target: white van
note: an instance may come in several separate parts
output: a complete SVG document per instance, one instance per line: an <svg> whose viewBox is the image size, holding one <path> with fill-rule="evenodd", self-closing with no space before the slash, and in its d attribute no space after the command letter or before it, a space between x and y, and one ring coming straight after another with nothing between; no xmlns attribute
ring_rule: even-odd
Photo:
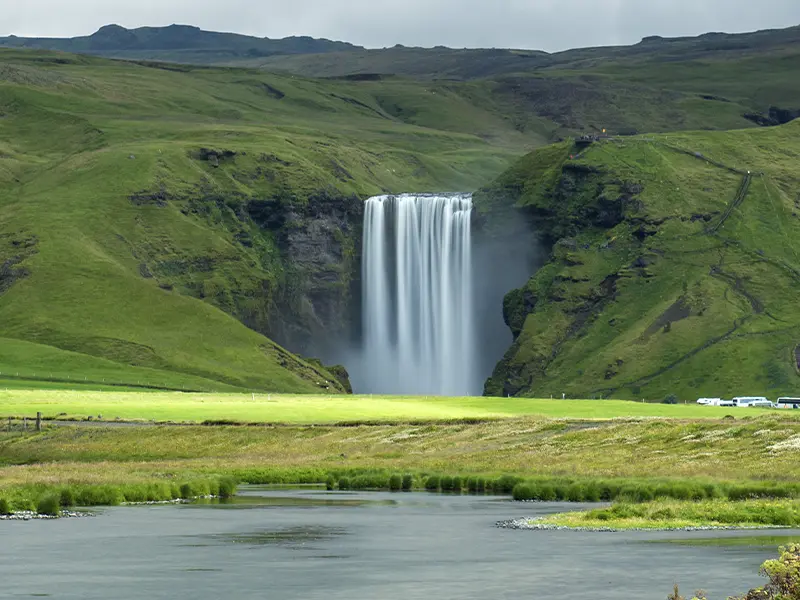
<svg viewBox="0 0 800 600"><path fill-rule="evenodd" d="M777 408L786 409L800 409L800 398L786 397L779 397L776 402Z"/></svg>
<svg viewBox="0 0 800 600"><path fill-rule="evenodd" d="M696 403L705 406L719 406L722 399L720 398L699 398Z"/></svg>
<svg viewBox="0 0 800 600"><path fill-rule="evenodd" d="M767 406L771 407L772 403L765 397L736 397L732 399L733 406L740 407L763 406Z"/></svg>

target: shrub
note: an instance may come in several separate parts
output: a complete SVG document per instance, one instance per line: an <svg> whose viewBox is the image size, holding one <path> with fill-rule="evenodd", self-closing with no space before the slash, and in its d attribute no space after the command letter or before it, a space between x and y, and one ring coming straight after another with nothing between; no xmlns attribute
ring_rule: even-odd
<svg viewBox="0 0 800 600"><path fill-rule="evenodd" d="M94 485L85 487L79 489L76 495L76 503L81 506L115 506L125 501L125 497L117 486L109 485Z"/></svg>
<svg viewBox="0 0 800 600"><path fill-rule="evenodd" d="M402 476L395 474L390 476L389 481L389 491L400 491L402 487Z"/></svg>
<svg viewBox="0 0 800 600"><path fill-rule="evenodd" d="M580 484L572 484L567 488L566 493L566 499L570 502L580 502L584 500L583 486Z"/></svg>
<svg viewBox="0 0 800 600"><path fill-rule="evenodd" d="M405 474L402 478L401 490L406 491L411 491L413 487L413 476L409 474Z"/></svg>
<svg viewBox="0 0 800 600"><path fill-rule="evenodd" d="M453 477L445 475L440 478L440 487L442 492L449 492L453 490Z"/></svg>
<svg viewBox="0 0 800 600"><path fill-rule="evenodd" d="M234 478L230 477L224 477L219 480L219 489L217 495L221 498L229 498L233 497L236 493L237 486L237 482Z"/></svg>
<svg viewBox="0 0 800 600"><path fill-rule="evenodd" d="M473 494L477 493L477 478L473 477L468 477L466 481L466 488L469 493Z"/></svg>
<svg viewBox="0 0 800 600"><path fill-rule="evenodd" d="M42 515L55 516L60 516L60 510L59 497L52 494L42 497L37 504L37 512Z"/></svg>
<svg viewBox="0 0 800 600"><path fill-rule="evenodd" d="M336 482L334 477L332 475L327 477L325 484L326 486L326 490L330 491L334 490L336 486Z"/></svg>
<svg viewBox="0 0 800 600"><path fill-rule="evenodd" d="M498 493L503 494L511 495L515 486L521 481L520 478L508 475L505 475L496 480L494 487L494 491Z"/></svg>
<svg viewBox="0 0 800 600"><path fill-rule="evenodd" d="M598 485L594 482L590 482L584 489L584 501L589 502L600 502L600 489Z"/></svg>
<svg viewBox="0 0 800 600"><path fill-rule="evenodd" d="M189 483L185 483L180 486L180 497L183 499L190 499L194 497L193 491L191 486Z"/></svg>
<svg viewBox="0 0 800 600"><path fill-rule="evenodd" d="M478 477L476 481L477 481L477 492L483 494L481 493L485 493L486 489L486 481L483 477Z"/></svg>
<svg viewBox="0 0 800 600"><path fill-rule="evenodd" d="M454 476L452 479L452 491L455 493L459 493L460 495L462 488L462 479L458 476Z"/></svg>
<svg viewBox="0 0 800 600"><path fill-rule="evenodd" d="M522 501L533 500L535 492L533 486L524 483L520 483L515 486L512 491L512 496L515 501Z"/></svg>
<svg viewBox="0 0 800 600"><path fill-rule="evenodd" d="M75 494L71 488L63 488L60 493L60 499L59 497L60 506L66 508L74 507L76 503L75 498Z"/></svg>
<svg viewBox="0 0 800 600"><path fill-rule="evenodd" d="M440 486L440 477L436 475L430 475L425 481L425 489L430 492L435 492L439 490Z"/></svg>
<svg viewBox="0 0 800 600"><path fill-rule="evenodd" d="M661 402L664 404L673 405L677 405L678 403L678 397L674 394L670 394Z"/></svg>
<svg viewBox="0 0 800 600"><path fill-rule="evenodd" d="M343 477L339 479L338 486L339 490L349 490L351 485L350 481L347 477Z"/></svg>
<svg viewBox="0 0 800 600"><path fill-rule="evenodd" d="M545 502L552 502L556 500L556 492L554 487L550 485L540 485L538 492L538 499Z"/></svg>
<svg viewBox="0 0 800 600"><path fill-rule="evenodd" d="M11 506L8 500L4 498L0 498L0 515L5 516L12 514Z"/></svg>

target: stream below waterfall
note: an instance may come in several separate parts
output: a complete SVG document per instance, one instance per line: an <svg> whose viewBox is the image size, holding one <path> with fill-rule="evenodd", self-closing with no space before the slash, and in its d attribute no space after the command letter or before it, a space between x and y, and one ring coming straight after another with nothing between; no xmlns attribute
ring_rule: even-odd
<svg viewBox="0 0 800 600"><path fill-rule="evenodd" d="M640 532L598 533L563 531L516 531L495 528L496 521L575 509L580 505L512 503L508 498L407 493L349 493L314 490L269 490L245 487L233 503L103 508L95 518L0 523L0 598L44 597L91 600L261 598L288 600L491 600L529 598L568 598L572 600L663 600L677 582L685 594L705 588L711 600L720 600L763 583L757 571L762 561L776 555L776 547L741 545L697 545L698 540L744 538L754 532Z"/></svg>

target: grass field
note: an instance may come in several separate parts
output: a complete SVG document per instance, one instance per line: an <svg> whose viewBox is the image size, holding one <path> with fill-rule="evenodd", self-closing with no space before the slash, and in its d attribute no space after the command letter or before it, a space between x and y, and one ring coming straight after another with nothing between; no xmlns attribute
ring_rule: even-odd
<svg viewBox="0 0 800 600"><path fill-rule="evenodd" d="M463 398L433 397L250 394L195 394L172 392L138 392L42 390L0 390L0 417L30 417L41 411L45 418L57 417L83 419L100 415L105 419L186 422L221 421L245 423L291 423L314 424L345 422L419 421L504 418L524 416L581 419L600 419L652 417L715 419L732 413L739 417L765 414L761 409L735 409L687 404L671 405L609 400L605 401L470 397Z"/></svg>
<svg viewBox="0 0 800 600"><path fill-rule="evenodd" d="M602 498L602 490L643 499L671 495L678 498L701 498L795 497L800 468L795 456L800 443L800 421L788 412L659 405L617 401L575 401L473 398L456 399L260 396L233 395L9 390L0 394L2 414L32 415L37 409L52 417L64 412L78 418L102 414L104 422L116 418L191 420L236 418L284 424L249 426L154 425L150 426L47 426L41 432L23 431L18 422L10 432L0 428L0 497L10 498L17 507L31 506L44 497L69 487L76 496L101 504L145 497L168 500L176 491L176 482L195 483L202 490L228 476L245 483L321 483L327 481L362 488L386 488L391 476L409 476L417 489L429 487L433 477L441 476L442 490L460 478L460 489L481 489L484 481L509 495L516 484L535 494L548 489L566 499Z"/></svg>

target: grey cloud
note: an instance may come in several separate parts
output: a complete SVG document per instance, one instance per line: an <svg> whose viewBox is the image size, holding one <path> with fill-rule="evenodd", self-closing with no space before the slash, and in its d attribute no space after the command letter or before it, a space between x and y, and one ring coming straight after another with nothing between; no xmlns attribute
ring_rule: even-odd
<svg viewBox="0 0 800 600"><path fill-rule="evenodd" d="M653 0L405 0L266 0L140 0L136 1L98 0L25 0L0 0L0 35L68 36L89 34L104 24L115 23L128 27L185 23L211 30L233 31L257 36L280 37L291 35L308 35L342 40L372 47L391 46L398 43L423 46L444 45L455 47L517 47L555 51L574 47L633 43L647 35L678 36L714 31L738 32L800 24L800 2L793 0Z"/></svg>

